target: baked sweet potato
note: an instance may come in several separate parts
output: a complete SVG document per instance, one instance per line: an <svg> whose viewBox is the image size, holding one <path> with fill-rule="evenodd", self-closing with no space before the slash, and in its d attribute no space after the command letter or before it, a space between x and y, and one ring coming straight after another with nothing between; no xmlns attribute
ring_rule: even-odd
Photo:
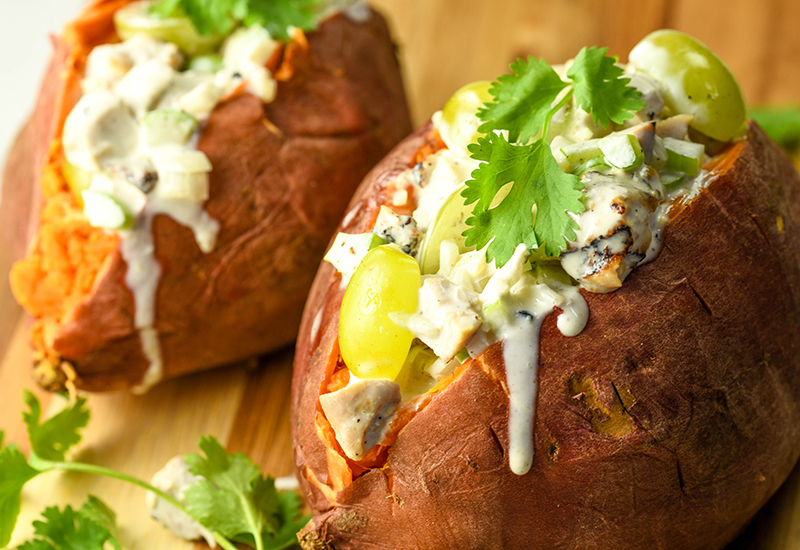
<svg viewBox="0 0 800 550"><path fill-rule="evenodd" d="M369 461L355 462L345 456L321 414L320 395L341 387L334 374L341 361L337 339L339 310L343 295L338 272L324 262L312 287L298 340L293 389L293 421L296 472L315 516L299 537L306 549L365 549L721 548L734 537L784 480L800 455L800 353L800 180L788 158L751 122L746 136L717 161L710 184L672 217L665 230L663 250L654 262L638 268L620 289L610 295L582 292L590 309L589 321L582 333L568 339L556 328L556 315L547 316L541 329L538 398L533 434L535 454L530 472L518 476L509 469L508 391L501 343L495 344L430 391L403 417L390 445ZM370 230L380 205L389 202L386 184L412 164L419 150L430 152L427 125L403 142L367 176L355 196L340 230L355 234Z"/></svg>
<svg viewBox="0 0 800 550"><path fill-rule="evenodd" d="M302 306L324 248L355 187L371 167L410 130L410 120L394 48L384 19L371 11L362 23L340 12L321 22L316 30L283 45L269 62L278 85L274 100L267 103L244 91L219 102L202 129L197 146L213 164L205 211L220 224L216 247L207 255L200 250L190 229L166 215L156 215L153 224L155 254L162 271L157 290L155 324L166 378L270 352L294 341ZM150 365L134 321L134 298L125 281L127 267L115 235L88 225L60 173L65 159L59 143L65 118L80 96L79 83L88 52L95 46L117 41L111 17L129 0L97 0L54 41L55 52L42 87L36 111L10 157L4 180L4 233L22 242L28 223L19 205L26 201L38 206L39 182L46 198L27 257L16 265L10 278L18 300L36 317L32 330L37 380L56 389L67 381L89 391L115 390L140 384Z"/></svg>

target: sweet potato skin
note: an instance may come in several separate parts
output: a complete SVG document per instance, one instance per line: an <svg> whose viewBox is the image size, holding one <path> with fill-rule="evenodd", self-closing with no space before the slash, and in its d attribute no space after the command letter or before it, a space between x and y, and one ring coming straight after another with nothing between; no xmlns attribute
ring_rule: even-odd
<svg viewBox="0 0 800 550"><path fill-rule="evenodd" d="M394 47L385 20L374 11L367 22L357 23L340 14L323 21L317 31L307 34L308 48L293 52L291 77L278 83L275 101L265 105L246 92L219 105L208 120L197 147L211 159L210 197L204 208L222 224L215 250L205 256L199 249L190 230L164 215L154 218L155 255L163 268L156 299L156 328L159 332L165 378L274 351L294 341L304 301L325 247L351 195L363 176L389 149L412 130ZM148 367L135 326L133 297L125 283L126 265L118 250L108 258L89 296L66 314L52 340L53 351L75 368L77 387L97 392L137 385ZM36 187L31 176L18 171L6 174L5 187ZM47 83L64 68L55 60L46 77ZM37 132L38 138L48 145L54 132ZM54 93L44 86L40 103ZM24 162L20 153L9 162ZM42 161L28 157L33 166Z"/></svg>
<svg viewBox="0 0 800 550"><path fill-rule="evenodd" d="M787 157L752 123L746 140L711 184L673 218L664 233L664 249L655 261L634 271L620 290L611 294L584 294L590 309L589 323L581 334L570 339L559 334L553 314L545 320L541 334L538 401L534 430L535 456L531 472L520 477L508 468L508 400L501 343L490 347L401 431L383 468L371 470L337 493L324 487L328 478L325 448L313 429L325 364L334 347L341 291L335 270L326 264L320 269L307 304L296 353L293 392L293 421L296 471L315 516L299 537L305 549L558 549L721 548L734 538L786 477L800 454L800 315L800 180ZM350 206L352 213L340 229L349 232L366 231L390 173L405 166L423 142L426 128L404 142L366 178Z"/></svg>

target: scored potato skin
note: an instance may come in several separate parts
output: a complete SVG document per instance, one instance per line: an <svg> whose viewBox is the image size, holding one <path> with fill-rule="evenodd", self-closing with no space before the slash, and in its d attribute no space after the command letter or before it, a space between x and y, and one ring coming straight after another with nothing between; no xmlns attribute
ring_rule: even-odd
<svg viewBox="0 0 800 550"><path fill-rule="evenodd" d="M610 294L583 293L589 305L590 319L583 333L569 339L558 332L555 314L546 317L541 335L534 461L530 473L519 477L508 469L508 400L501 344L491 346L399 433L384 468L371 470L329 500L310 479L328 480L325 448L313 427L324 370L336 338L341 289L334 268L323 264L312 288L298 342L293 389L293 421L296 470L315 516L299 537L305 549L642 549L719 549L732 540L787 476L800 454L800 240L800 179L786 156L752 123L745 144L733 152L735 160L667 225L660 257L631 274L622 289ZM367 230L389 172L407 164L424 139L425 128L404 142L366 178L350 207L357 213L341 229L354 233Z"/></svg>
<svg viewBox="0 0 800 550"><path fill-rule="evenodd" d="M292 51L293 74L288 80L278 82L276 99L267 105L247 92L218 105L205 125L198 146L211 160L210 195L204 209L222 225L215 248L209 255L201 252L190 229L161 214L153 222L156 256L163 269L156 297L156 328L159 332L165 378L274 351L291 343L296 335L305 298L322 255L352 193L367 171L412 129L395 52L385 20L373 11L367 22L357 23L340 13L322 22L317 30L307 34L308 49ZM107 260L89 296L67 313L52 341L53 350L75 367L77 387L95 392L131 387L140 381L148 366L134 322L134 301L124 279L127 267L118 249ZM34 184L7 177L5 186ZM59 67L51 67L48 77L58 73Z"/></svg>

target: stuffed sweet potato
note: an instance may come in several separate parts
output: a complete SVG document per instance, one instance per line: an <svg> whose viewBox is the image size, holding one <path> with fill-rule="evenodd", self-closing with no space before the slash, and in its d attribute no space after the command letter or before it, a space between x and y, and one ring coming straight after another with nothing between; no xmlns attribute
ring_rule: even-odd
<svg viewBox="0 0 800 550"><path fill-rule="evenodd" d="M273 351L294 341L303 303L324 249L355 187L369 169L411 129L393 44L383 18L360 3L329 14L303 13L300 22L264 20L246 27L227 20L201 35L185 15L171 14L165 19L148 11L171 4L97 0L58 37L33 118L18 141L5 172L4 233L21 241L31 223L36 229L26 256L13 267L10 284L18 300L35 318L32 330L36 379L54 389L69 382L82 389L102 391L134 386L143 388L163 379ZM25 201L34 206L33 223L23 215ZM275 10L314 5L284 3ZM316 27L304 34L301 23Z"/></svg>
<svg viewBox="0 0 800 550"><path fill-rule="evenodd" d="M744 102L728 69L704 47L687 36L668 31L650 36L633 52L624 76L596 49L583 50L570 66L548 70L540 60L520 61L489 90L481 83L460 91L434 120L404 141L367 176L355 196L335 242L312 287L298 340L293 389L293 422L296 472L315 516L299 537L304 549L403 549L720 548L731 541L788 475L800 453L800 316L800 179L788 159L755 123L745 127ZM684 70L699 63L719 74L703 74L709 102L681 103ZM513 109L549 85L554 97L526 110L526 116L545 112L527 133ZM553 211L546 199L570 211L560 242L536 217ZM587 66L608 73L591 100L579 90ZM597 98L612 96L605 107L627 105L622 116L603 121ZM371 320L387 337L361 333L354 320ZM531 205L520 186L549 186ZM475 231L500 220L506 223L482 242ZM391 292L405 285L420 289L400 298ZM582 193L578 207L564 202L575 189ZM496 114L504 103L510 116L499 123ZM666 79L662 69L671 63L677 78ZM507 220L508 211L522 212L522 222ZM439 249L432 262L431 242Z"/></svg>

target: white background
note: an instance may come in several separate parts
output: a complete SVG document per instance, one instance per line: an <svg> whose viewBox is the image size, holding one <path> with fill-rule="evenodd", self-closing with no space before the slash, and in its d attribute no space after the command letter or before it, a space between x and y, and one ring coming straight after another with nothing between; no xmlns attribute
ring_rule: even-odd
<svg viewBox="0 0 800 550"><path fill-rule="evenodd" d="M65 22L74 17L78 12L84 0L0 0L0 161L4 164L8 150L17 132L32 111L39 85L51 51L48 33L59 32Z"/></svg>

